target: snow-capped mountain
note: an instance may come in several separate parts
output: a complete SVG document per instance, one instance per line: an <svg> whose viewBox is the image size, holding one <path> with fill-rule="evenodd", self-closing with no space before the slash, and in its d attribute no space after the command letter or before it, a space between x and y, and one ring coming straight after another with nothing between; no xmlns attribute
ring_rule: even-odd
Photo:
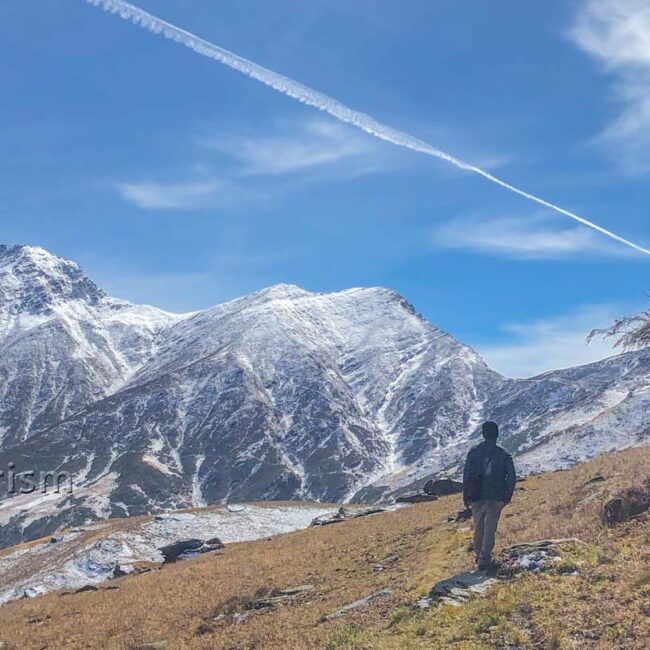
<svg viewBox="0 0 650 650"><path fill-rule="evenodd" d="M91 519L156 512L160 510L229 501L300 498L327 501L377 498L432 474L453 473L484 418L491 417L502 423L505 444L518 454L518 464L531 470L567 465L604 450L643 443L650 435L644 416L650 394L650 353L631 353L575 369L553 372L528 380L510 380L491 370L474 351L422 319L400 295L383 288L355 289L329 294L314 294L290 285L278 285L205 311L179 316L108 297L73 264L36 247L0 247L0 470L13 462L16 471L70 471L76 487L71 495L53 493L9 496L0 502L0 543L4 545L51 532L59 526Z"/></svg>
<svg viewBox="0 0 650 650"><path fill-rule="evenodd" d="M39 248L24 246L9 248L0 245L0 446L16 443L62 420L106 395L153 355L157 333L178 317L150 307L134 306L127 302L110 298L82 273L77 264L54 256Z"/></svg>

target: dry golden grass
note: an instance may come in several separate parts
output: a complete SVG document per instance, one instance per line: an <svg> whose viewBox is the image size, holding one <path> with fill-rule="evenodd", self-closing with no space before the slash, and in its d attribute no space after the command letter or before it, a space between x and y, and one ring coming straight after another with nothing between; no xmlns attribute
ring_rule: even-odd
<svg viewBox="0 0 650 650"><path fill-rule="evenodd" d="M532 477L520 485L512 505L503 514L499 545L543 538L577 536L589 544L564 560L581 565L579 577L529 576L500 586L490 598L474 601L458 611L444 606L423 614L414 612L410 605L439 579L471 565L466 549L470 534L467 524L447 524L445 519L461 507L460 497L454 496L388 513L258 541L227 546L223 553L210 554L137 576L130 576L106 583L99 591L65 595L57 592L31 600L16 601L0 608L0 639L11 648L241 648L425 648L566 647L641 648L650 646L650 631L643 627L643 608L650 605L648 566L650 542L647 519L607 531L599 525L601 503L622 488L642 483L650 474L650 449L641 448L599 458L571 470ZM244 623L233 622L231 612L244 612L247 600L307 582L316 589L267 610L251 611ZM382 588L391 588L392 595L336 621L321 623L321 616ZM386 557L397 558L378 571L377 566ZM584 485L599 473L607 480ZM588 636L579 636L581 626Z"/></svg>
<svg viewBox="0 0 650 650"><path fill-rule="evenodd" d="M646 447L600 457L570 470L532 477L522 484L511 507L505 510L499 531L499 546L547 538L579 537L586 545L564 549L562 564L578 570L578 575L572 576L526 574L510 582L501 583L486 599L476 599L459 609L443 606L424 613L405 608L396 613L397 619L389 629L361 629L351 625L334 632L328 647L350 650L375 649L386 650L432 648L467 650L488 650L496 648L554 648L558 649L591 648L638 650L650 648L650 519L647 515L613 529L605 529L600 525L601 505L624 488L642 485L650 476L650 448ZM594 477L605 478L593 482Z"/></svg>
<svg viewBox="0 0 650 650"><path fill-rule="evenodd" d="M622 452L604 455L565 471L554 472L532 477L517 486L525 489L516 491L512 509L504 510L504 518L500 525L500 540L505 545L517 543L523 540L577 536L585 540L595 540L605 534L600 522L602 504L626 487L641 486L650 476L650 447L642 447ZM604 477L604 481L590 482L595 477ZM530 516L519 516L528 511Z"/></svg>
<svg viewBox="0 0 650 650"><path fill-rule="evenodd" d="M491 591L488 598L473 600L461 608L439 606L425 613L404 609L401 619L388 630L368 629L362 630L349 626L335 633L329 644L330 648L353 650L370 649L385 650L433 648L463 650L489 650L497 648L555 648L559 650L581 648L644 650L650 647L650 590L642 566L648 566L650 537L647 520L617 531L607 541L604 547L590 545L563 551L562 565L578 569L578 575L564 576L554 573L521 575L512 581L501 583Z"/></svg>

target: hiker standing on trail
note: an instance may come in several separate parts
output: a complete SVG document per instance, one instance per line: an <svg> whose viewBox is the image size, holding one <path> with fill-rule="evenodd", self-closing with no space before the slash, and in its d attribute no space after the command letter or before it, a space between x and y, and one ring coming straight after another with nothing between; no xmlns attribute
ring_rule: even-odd
<svg viewBox="0 0 650 650"><path fill-rule="evenodd" d="M495 542L495 535L502 508L510 502L514 491L516 476L514 465L511 455L496 443L499 431L496 422L488 421L482 425L482 433L485 440L471 449L468 453L464 469L463 486L463 496L466 507L471 508L474 525L474 550L479 571L492 567L491 556Z"/></svg>

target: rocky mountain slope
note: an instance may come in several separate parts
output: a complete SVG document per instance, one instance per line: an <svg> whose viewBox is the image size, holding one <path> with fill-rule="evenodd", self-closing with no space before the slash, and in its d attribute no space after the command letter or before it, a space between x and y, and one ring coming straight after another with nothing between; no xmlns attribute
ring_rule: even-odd
<svg viewBox="0 0 650 650"><path fill-rule="evenodd" d="M0 470L15 463L15 472L67 471L73 476L74 493L19 494L0 500L0 544L5 545L51 532L60 526L91 520L222 502L296 498L329 501L371 499L399 490L432 474L453 474L482 420L489 416L502 423L504 443L514 451L522 468L532 470L563 467L603 451L639 444L650 438L650 427L644 417L650 397L650 353L628 353L587 366L548 373L529 380L510 380L491 370L473 350L421 318L401 296L385 288L355 289L329 294L314 294L291 285L278 285L198 313L179 316L108 297L73 264L34 247L0 247Z"/></svg>

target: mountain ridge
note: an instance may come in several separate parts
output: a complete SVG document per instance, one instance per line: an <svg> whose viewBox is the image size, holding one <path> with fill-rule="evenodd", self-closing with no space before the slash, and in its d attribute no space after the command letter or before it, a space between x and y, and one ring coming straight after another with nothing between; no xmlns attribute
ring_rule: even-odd
<svg viewBox="0 0 650 650"><path fill-rule="evenodd" d="M606 450L639 444L650 438L650 429L642 414L650 402L650 352L627 353L589 365L552 372L526 380L509 379L490 369L475 351L421 317L403 295L381 287L349 289L332 293L313 293L291 284L275 285L202 311L177 315L111 298L88 279L77 265L32 247L0 248L0 314L18 293L23 297L35 285L42 300L18 304L8 329L0 330L0 466L16 463L16 471L67 471L74 477L73 495L49 495L36 506L26 494L0 499L0 544L14 543L83 521L224 502L265 499L372 500L404 490L431 475L454 476L467 447L478 437L481 420L491 418L502 423L503 439L524 471L561 468ZM27 263L3 276L3 259L27 256Z"/></svg>

